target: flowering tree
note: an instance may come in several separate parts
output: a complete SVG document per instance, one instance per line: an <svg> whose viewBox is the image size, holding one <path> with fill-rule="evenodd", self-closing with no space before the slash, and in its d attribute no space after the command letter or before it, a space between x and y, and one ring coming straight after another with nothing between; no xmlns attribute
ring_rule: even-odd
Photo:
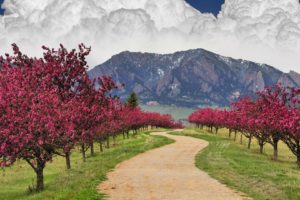
<svg viewBox="0 0 300 200"><path fill-rule="evenodd" d="M73 135L72 127L66 121L60 110L60 106L62 102L55 88L50 86L52 78L51 70L46 68L45 60L42 59L30 58L20 52L17 46L13 44L14 56L10 56L0 57L0 63L1 67L0 76L0 122L0 158L3 158L2 166L10 165L18 159L24 159L33 169L37 176L37 182L36 191L42 191L44 186L43 179L43 171L48 161L50 161L57 148L57 145L61 143L60 133L63 132L67 135Z"/></svg>
<svg viewBox="0 0 300 200"><path fill-rule="evenodd" d="M61 139L59 143L57 143L57 147L55 151L56 154L66 157L66 163L67 169L71 169L70 158L71 150L75 146L76 142L75 138L77 133L74 129L73 122L71 121L71 113L73 110L74 102L78 100L80 95L86 91L87 86L92 87L86 71L87 68L86 57L90 52L91 49L86 47L82 44L79 45L79 51L74 50L68 51L62 44L58 50L48 48L44 46L43 48L45 52L42 60L44 67L43 71L46 75L47 73L48 81L47 87L55 90L61 102L60 105L60 109L61 115L64 115L64 120L68 120L63 122L72 126L72 134L67 134L66 130L61 129L59 134Z"/></svg>
<svg viewBox="0 0 300 200"><path fill-rule="evenodd" d="M259 108L258 108L256 103L248 97L245 97L245 98L239 101L232 103L231 107L232 109L232 114L229 119L230 119L231 123L234 124L234 129L240 131L243 135L249 139L248 143L248 147L250 150L252 139L252 137L256 137L258 139L260 147L260 152L263 153L263 148L267 140L267 135L262 132L262 133L257 129L256 124L258 118L259 112Z"/></svg>
<svg viewBox="0 0 300 200"><path fill-rule="evenodd" d="M279 128L277 129L281 134L281 138L286 145L287 143L287 145L293 154L297 157L297 163L299 168L300 166L300 109L299 105L300 101L300 89L292 88L281 88L280 94L280 99L282 104L284 104L286 109L281 108L279 111L281 113L276 116L279 116L276 121L278 123L274 123L274 127Z"/></svg>
<svg viewBox="0 0 300 200"><path fill-rule="evenodd" d="M207 126L211 128L211 126L223 126L228 128L231 130L239 131L249 139L248 147L250 147L252 137L256 138L260 147L260 153L263 153L263 148L266 143L273 145L273 159L278 160L278 144L280 140L287 144L291 151L297 158L298 165L300 168L300 89L287 87L283 87L279 84L278 84L257 93L257 98L253 100L247 97L232 104L231 106L231 110L227 111L221 111L210 109L200 109L189 116L189 122L198 124L196 126ZM223 113L223 117L219 115Z"/></svg>
<svg viewBox="0 0 300 200"><path fill-rule="evenodd" d="M81 145L81 150L85 161L85 151L90 147L93 153L93 142L100 138L112 136L115 138L116 134L131 130L136 130L151 125L160 127L175 128L183 127L174 121L170 116L144 112L137 108L128 108L122 105L118 97L110 96L108 92L119 87L108 77L102 77L95 81L91 81L87 75L85 58L89 53L91 49L79 44L79 51L73 50L69 52L62 46L57 50L42 47L45 51L43 58L31 58L21 52L17 46L13 45L14 54L0 57L0 155L0 162L2 167L11 165L18 159L25 160L35 171L37 178L36 191L42 191L44 187L43 172L47 162L52 160L54 154L65 156L67 168L71 168L70 159L71 150L77 145Z"/></svg>
<svg viewBox="0 0 300 200"><path fill-rule="evenodd" d="M95 132L97 132L99 127L106 121L109 124L114 123L114 119L110 117L114 114L114 109L115 105L119 103L115 98L106 95L112 90L118 88L116 84L112 81L111 77L99 77L97 84L99 86L96 88L92 82L86 76L87 80L81 86L79 91L77 91L76 96L71 102L70 111L71 112L70 119L73 125L76 132L75 142L81 146L81 151L84 163L86 159L85 153L89 147L90 148L93 155L93 144L96 135ZM109 125L109 127L113 127Z"/></svg>
<svg viewBox="0 0 300 200"><path fill-rule="evenodd" d="M62 46L56 51L43 47L45 51L43 58L39 59L35 58L31 58L21 53L17 46L13 44L14 55L10 56L0 57L0 63L1 67L0 76L0 116L1 120L0 129L0 157L4 161L0 162L2 166L11 165L16 159L23 159L33 168L37 175L37 191L43 190L43 171L47 162L51 160L54 154L65 156L66 160L67 168L70 168L70 153L72 148L79 143L84 144L93 142L93 131L97 125L104 118L110 102L110 98L105 96L107 92L116 87L110 77L103 77L99 79L100 88L96 89L86 73L86 67L85 56L91 51L82 45L79 46L79 53L74 50L69 52Z"/></svg>
<svg viewBox="0 0 300 200"><path fill-rule="evenodd" d="M260 104L260 111L259 115L256 120L257 128L262 132L268 135L267 142L272 145L274 150L273 159L276 160L278 159L278 142L282 139L283 135L282 128L282 123L286 118L283 116L287 116L288 111L290 108L290 100L289 89L281 87L281 85L274 85L276 86L266 88L266 89L258 93L258 98L256 101L259 106ZM292 120L289 117L288 120Z"/></svg>

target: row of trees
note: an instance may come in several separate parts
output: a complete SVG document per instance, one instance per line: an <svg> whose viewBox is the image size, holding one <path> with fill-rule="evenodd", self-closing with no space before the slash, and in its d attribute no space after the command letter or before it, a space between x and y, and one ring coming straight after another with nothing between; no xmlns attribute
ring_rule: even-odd
<svg viewBox="0 0 300 200"><path fill-rule="evenodd" d="M248 146L249 149L253 138L256 138L260 147L260 152L263 153L264 144L269 143L274 149L273 159L278 160L278 145L279 141L283 141L297 158L297 163L300 168L300 97L300 90L295 88L288 87L284 87L279 84L268 88L258 93L256 99L252 99L248 97L233 103L232 104L230 110L223 110L207 108L198 110L189 116L189 122L195 124L199 127L208 126L211 132L215 127L216 133L219 128L229 128L229 137L233 131L236 137L237 132L241 132L241 141L243 136L249 139Z"/></svg>
<svg viewBox="0 0 300 200"><path fill-rule="evenodd" d="M157 113L142 112L137 106L123 105L117 96L111 95L112 90L120 88L108 77L104 77L91 81L87 73L86 56L90 53L90 49L81 44L78 50L67 51L62 45L56 50L43 47L44 53L42 58L32 58L22 53L14 43L13 48L14 55L0 56L0 161L2 167L11 166L17 159L25 160L35 171L37 178L36 191L42 191L44 187L43 172L47 162L51 161L54 155L65 156L67 168L71 169L70 156L75 147L80 146L84 162L86 158L85 153L89 148L93 154L93 142L98 142L102 145L103 140L108 140L111 135L114 139L117 134L128 134L131 129L135 131L148 125L153 126L171 128L182 127L168 115L161 115Z"/></svg>

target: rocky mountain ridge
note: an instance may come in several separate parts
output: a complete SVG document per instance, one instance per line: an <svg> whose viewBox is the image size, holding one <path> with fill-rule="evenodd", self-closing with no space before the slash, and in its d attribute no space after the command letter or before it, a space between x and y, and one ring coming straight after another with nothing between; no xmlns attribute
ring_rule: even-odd
<svg viewBox="0 0 300 200"><path fill-rule="evenodd" d="M269 65L255 63L250 61L240 60L222 56L202 49L195 49L193 50L183 51L172 54L160 54L133 52L123 52L114 56L104 63L90 70L89 74L92 79L104 75L110 75L117 83L125 83L124 88L118 93L123 99L127 97L130 92L135 91L139 96L143 104L152 101L164 104L189 107L209 106L227 106L233 101L243 96L253 96L258 91L267 86L278 83L298 87L300 86L300 74L295 72L285 73Z"/></svg>

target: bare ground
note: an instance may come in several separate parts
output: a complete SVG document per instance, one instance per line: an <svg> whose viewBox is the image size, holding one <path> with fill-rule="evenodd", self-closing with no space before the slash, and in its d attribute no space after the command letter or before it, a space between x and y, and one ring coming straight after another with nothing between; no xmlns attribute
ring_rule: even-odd
<svg viewBox="0 0 300 200"><path fill-rule="evenodd" d="M167 132L159 132L152 135L161 135L175 140L175 143L158 148L139 155L118 165L115 170L108 174L108 180L102 183L98 187L98 191L107 195L109 200L232 200L245 199L245 197L217 181L204 172L195 167L195 155L209 144L206 141L184 136L175 136L167 134Z"/></svg>

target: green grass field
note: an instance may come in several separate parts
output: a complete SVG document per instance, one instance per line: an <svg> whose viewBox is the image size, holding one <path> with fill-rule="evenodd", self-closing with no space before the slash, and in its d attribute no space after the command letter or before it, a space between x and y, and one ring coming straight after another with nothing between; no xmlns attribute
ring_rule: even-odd
<svg viewBox="0 0 300 200"><path fill-rule="evenodd" d="M64 157L55 157L52 163L47 164L45 171L45 191L37 194L27 194L26 191L29 185L35 182L35 175L33 171L25 162L21 161L17 162L14 166L1 172L0 185L0 199L7 200L14 200L19 199L30 200L79 199L85 200L94 199L103 199L103 196L99 195L96 190L96 186L101 182L106 179L106 173L115 167L119 163L145 151L167 144L172 143L172 140L163 137L155 136L151 136L146 133L141 133L134 137L124 140L120 137L118 137L116 146L109 149L105 149L104 153L100 153L97 144L95 149L96 155L88 158L86 163L82 162L80 154L77 149L72 155L72 169L69 171L66 170Z"/></svg>
<svg viewBox="0 0 300 200"><path fill-rule="evenodd" d="M193 112L194 112L194 109L190 108L179 107L173 106L162 105L154 106L141 105L141 108L146 111L153 112L158 112L162 114L171 114L175 120L183 119L187 119L188 116Z"/></svg>
<svg viewBox="0 0 300 200"><path fill-rule="evenodd" d="M251 151L246 148L247 141L244 137L244 143L240 145L239 136L236 142L228 138L228 131L224 129L220 130L218 135L211 134L204 130L197 130L191 128L185 129L183 133L175 133L209 141L209 146L199 153L195 159L197 167L207 172L214 178L234 189L240 191L257 200L300 200L300 170L296 165L296 159L282 142L279 147L279 162L272 161L272 150L271 146L267 145L263 155L259 154L259 148L256 142L253 140ZM111 170L119 163L145 151L173 142L165 137L151 136L146 133L142 133L125 140L121 137L117 137L117 146L105 150L104 153L100 153L97 145L95 151L97 152L95 156L88 158L86 163L82 162L80 154L77 149L72 155L72 170L66 171L64 158L59 157L55 157L52 163L48 164L45 170L45 191L41 193L29 194L26 191L27 187L35 182L35 175L33 171L25 162L21 161L17 162L14 166L1 172L0 191L0 197L5 200L16 199L29 200L46 199L103 199L103 196L97 193L96 186L106 179L106 174Z"/></svg>
<svg viewBox="0 0 300 200"><path fill-rule="evenodd" d="M259 154L259 148L257 142L253 141L251 150L248 150L246 146L247 141L246 138L241 146L239 139L235 142L228 138L228 131L223 128L217 136L201 130L188 129L182 134L184 135L202 139L209 141L210 145L197 155L196 160L197 167L207 172L210 176L231 187L246 194L254 199L261 200L300 200L300 169L297 168L296 163L296 158L292 155L287 147L282 142L279 146L279 161L276 162L271 160L272 156L272 149L270 145L267 145L263 155Z"/></svg>

